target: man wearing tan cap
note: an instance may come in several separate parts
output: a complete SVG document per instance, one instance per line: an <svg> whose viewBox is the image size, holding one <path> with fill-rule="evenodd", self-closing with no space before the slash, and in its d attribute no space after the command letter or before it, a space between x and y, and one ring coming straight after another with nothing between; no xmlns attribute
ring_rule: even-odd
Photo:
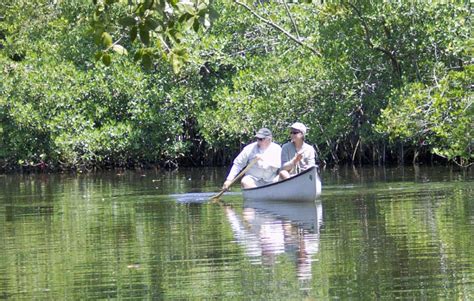
<svg viewBox="0 0 474 301"><path fill-rule="evenodd" d="M233 165L222 187L223 190L227 190L235 178L249 163L255 159L255 163L250 166L241 181L242 188L252 188L274 182L278 180L278 175L277 173L281 163L281 147L272 141L272 132L266 128L262 128L256 133L255 137L257 141L247 145L233 161Z"/></svg>
<svg viewBox="0 0 474 301"><path fill-rule="evenodd" d="M306 126L299 122L295 122L290 127L290 133L291 141L282 146L281 159L280 179L286 179L294 175L315 165L315 151L312 146L304 142L304 138L306 134L307 130Z"/></svg>

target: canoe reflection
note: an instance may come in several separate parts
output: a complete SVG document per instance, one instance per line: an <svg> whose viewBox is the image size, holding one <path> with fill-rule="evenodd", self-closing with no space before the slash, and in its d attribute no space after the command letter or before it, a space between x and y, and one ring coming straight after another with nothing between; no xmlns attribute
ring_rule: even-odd
<svg viewBox="0 0 474 301"><path fill-rule="evenodd" d="M241 216L230 206L225 206L225 211L237 243L243 246L245 253L254 264L276 264L279 255L285 253L296 262L297 274L300 279L310 279L312 275L311 270L312 258L319 250L320 232L323 216L321 201L296 203L274 202L249 202L245 201Z"/></svg>

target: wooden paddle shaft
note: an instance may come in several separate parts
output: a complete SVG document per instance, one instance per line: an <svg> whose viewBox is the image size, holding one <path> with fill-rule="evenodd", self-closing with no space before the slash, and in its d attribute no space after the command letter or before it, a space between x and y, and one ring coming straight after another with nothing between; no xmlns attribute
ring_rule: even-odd
<svg viewBox="0 0 474 301"><path fill-rule="evenodd" d="M258 160L258 158L254 158L236 177L232 180L228 187L228 188L232 185L246 173ZM212 197L211 199L217 199L227 190L222 189L219 193Z"/></svg>

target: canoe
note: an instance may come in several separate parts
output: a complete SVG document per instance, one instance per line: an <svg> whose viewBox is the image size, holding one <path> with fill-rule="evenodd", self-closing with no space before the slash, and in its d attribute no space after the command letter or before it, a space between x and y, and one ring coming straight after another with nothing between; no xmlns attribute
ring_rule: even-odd
<svg viewBox="0 0 474 301"><path fill-rule="evenodd" d="M294 176L287 179L266 185L247 189L242 189L242 192L244 200L259 201L306 201L314 201L321 193L321 181L318 172L317 166L314 166Z"/></svg>

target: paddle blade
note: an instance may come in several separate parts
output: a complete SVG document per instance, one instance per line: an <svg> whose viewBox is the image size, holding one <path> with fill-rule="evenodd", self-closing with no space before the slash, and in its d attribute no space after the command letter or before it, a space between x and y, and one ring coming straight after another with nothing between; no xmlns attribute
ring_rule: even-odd
<svg viewBox="0 0 474 301"><path fill-rule="evenodd" d="M211 197L210 200L217 200L222 196L225 191L226 190L221 190L219 193Z"/></svg>

